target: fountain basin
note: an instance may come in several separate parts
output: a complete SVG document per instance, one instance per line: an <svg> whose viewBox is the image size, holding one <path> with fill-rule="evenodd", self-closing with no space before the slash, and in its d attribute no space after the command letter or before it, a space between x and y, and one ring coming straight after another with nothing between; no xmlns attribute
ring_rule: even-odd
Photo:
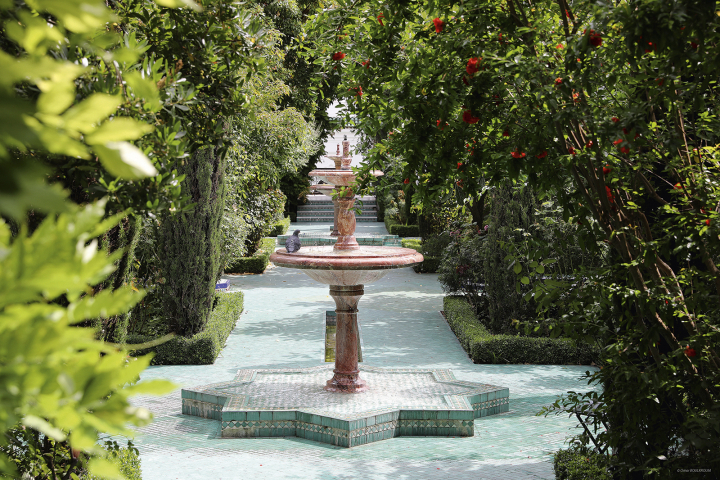
<svg viewBox="0 0 720 480"><path fill-rule="evenodd" d="M328 285L341 285L346 286L367 284L382 278L389 269L400 268L414 265L423 261L423 256L413 249L398 247L383 247L379 246L363 247L353 250L334 250L334 246L326 246L304 247L296 253L287 253L282 248L271 255L270 261L277 266L299 269L315 280Z"/></svg>
<svg viewBox="0 0 720 480"><path fill-rule="evenodd" d="M328 170L318 169L310 172L309 176L318 178L329 184L340 187L345 187L353 185L356 180L356 174L351 170ZM375 170L370 172L370 174L376 177L384 175L382 171Z"/></svg>

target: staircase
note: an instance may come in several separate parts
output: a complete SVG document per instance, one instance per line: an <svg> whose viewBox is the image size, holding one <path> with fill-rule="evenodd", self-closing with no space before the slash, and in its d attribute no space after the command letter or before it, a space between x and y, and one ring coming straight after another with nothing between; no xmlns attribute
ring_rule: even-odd
<svg viewBox="0 0 720 480"><path fill-rule="evenodd" d="M330 198L324 195L309 195L307 205L298 206L297 219L297 223L310 222L326 222L332 225L334 216L334 207ZM375 196L364 196L356 199L355 206L361 208L361 213L356 215L356 222L377 222L377 206Z"/></svg>

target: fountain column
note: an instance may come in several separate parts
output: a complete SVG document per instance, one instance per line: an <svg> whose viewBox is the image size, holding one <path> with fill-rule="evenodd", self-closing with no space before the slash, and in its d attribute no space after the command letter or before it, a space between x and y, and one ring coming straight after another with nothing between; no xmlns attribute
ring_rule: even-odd
<svg viewBox="0 0 720 480"><path fill-rule="evenodd" d="M338 285L330 285L330 294L336 305L336 356L334 374L333 378L328 380L324 390L343 393L356 393L366 391L368 387L365 382L359 376L358 352L359 334L357 319L357 305L364 292L364 285L352 285L348 286Z"/></svg>

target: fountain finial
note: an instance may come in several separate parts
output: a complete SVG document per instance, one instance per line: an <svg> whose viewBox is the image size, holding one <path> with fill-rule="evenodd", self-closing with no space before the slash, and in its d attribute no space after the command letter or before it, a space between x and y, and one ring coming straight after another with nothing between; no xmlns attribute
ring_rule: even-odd
<svg viewBox="0 0 720 480"><path fill-rule="evenodd" d="M343 145L343 155L341 161L341 170L351 170L350 163L351 165L352 159L350 152L350 143L347 139L347 135L344 135L344 139L342 143Z"/></svg>

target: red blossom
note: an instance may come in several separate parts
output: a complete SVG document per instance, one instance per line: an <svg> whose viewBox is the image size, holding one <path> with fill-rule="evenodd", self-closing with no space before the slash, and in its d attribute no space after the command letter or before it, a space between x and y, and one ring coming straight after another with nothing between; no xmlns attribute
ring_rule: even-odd
<svg viewBox="0 0 720 480"><path fill-rule="evenodd" d="M658 84L658 86L663 86L664 82L664 79L660 78L656 78L655 80Z"/></svg>
<svg viewBox="0 0 720 480"><path fill-rule="evenodd" d="M512 157L517 159L522 158L526 156L526 154L525 152L521 152L517 150L512 152L511 153Z"/></svg>
<svg viewBox="0 0 720 480"><path fill-rule="evenodd" d="M463 188L463 183L462 179L460 179L455 182L457 186L461 189Z"/></svg>
<svg viewBox="0 0 720 480"><path fill-rule="evenodd" d="M410 182L408 178L406 178L403 183L405 184L409 184L409 182Z"/></svg>
<svg viewBox="0 0 720 480"><path fill-rule="evenodd" d="M613 142L614 145L617 145L623 142L623 139L621 138Z"/></svg>
<svg viewBox="0 0 720 480"><path fill-rule="evenodd" d="M677 183L674 185L674 189L681 190L683 188L681 184L682 183Z"/></svg>
<svg viewBox="0 0 720 480"><path fill-rule="evenodd" d="M362 65L366 67L364 68L369 68L370 61L369 59L363 62L361 62Z"/></svg>
<svg viewBox="0 0 720 480"><path fill-rule="evenodd" d="M505 137L509 137L510 135L508 130L506 129L505 129L502 134Z"/></svg>
<svg viewBox="0 0 720 480"><path fill-rule="evenodd" d="M436 33L440 33L443 31L445 24L440 18L435 18L433 21L435 28Z"/></svg>
<svg viewBox="0 0 720 480"><path fill-rule="evenodd" d="M589 43L594 47L599 47L602 43L602 38L599 34L595 34L591 29L591 31L589 39Z"/></svg>
<svg viewBox="0 0 720 480"><path fill-rule="evenodd" d="M478 71L479 70L478 65L479 61L482 60L475 57L473 57L468 60L466 68L466 72L470 75L472 75Z"/></svg>
<svg viewBox="0 0 720 480"><path fill-rule="evenodd" d="M362 96L363 94L362 86L358 86L356 89L356 96Z"/></svg>
<svg viewBox="0 0 720 480"><path fill-rule="evenodd" d="M623 133L626 135L630 132L629 131L627 128L622 128Z"/></svg>
<svg viewBox="0 0 720 480"><path fill-rule="evenodd" d="M466 77L463 74L462 80L465 85L469 85L469 83Z"/></svg>
<svg viewBox="0 0 720 480"><path fill-rule="evenodd" d="M463 165L463 163L461 162L457 162L457 169L461 169Z"/></svg>
<svg viewBox="0 0 720 480"><path fill-rule="evenodd" d="M688 345L685 349L684 352L688 357L695 357L696 355L696 351Z"/></svg>
<svg viewBox="0 0 720 480"><path fill-rule="evenodd" d="M569 147L568 148L568 153L572 155L575 155L576 153L575 149L571 146Z"/></svg>
<svg viewBox="0 0 720 480"><path fill-rule="evenodd" d="M612 191L609 186L605 186L606 190L606 193L609 203L613 204L614 202L614 197Z"/></svg>
<svg viewBox="0 0 720 480"><path fill-rule="evenodd" d="M437 122L437 127L441 130L443 130L447 124L446 122L444 125L441 125L441 123L442 123L440 119L438 119Z"/></svg>
<svg viewBox="0 0 720 480"><path fill-rule="evenodd" d="M591 140L590 140L586 143L585 147L588 149L592 148L594 144L595 143Z"/></svg>
<svg viewBox="0 0 720 480"><path fill-rule="evenodd" d="M629 154L629 147L621 147L620 149L621 153L628 154Z"/></svg>
<svg viewBox="0 0 720 480"><path fill-rule="evenodd" d="M539 159L545 158L548 154L548 152L547 151L543 151L543 152L535 156Z"/></svg>
<svg viewBox="0 0 720 480"><path fill-rule="evenodd" d="M603 167L603 174L606 175L607 175L612 172L612 168L609 167L609 165L605 165L607 166Z"/></svg>
<svg viewBox="0 0 720 480"><path fill-rule="evenodd" d="M571 18L571 16L568 10L566 8L565 13L567 18Z"/></svg>
<svg viewBox="0 0 720 480"><path fill-rule="evenodd" d="M332 55L332 60L338 61L344 59L346 55L342 52L337 52Z"/></svg>
<svg viewBox="0 0 720 480"><path fill-rule="evenodd" d="M560 85L564 82L563 81L561 77L557 77L555 81L555 85L559 86Z"/></svg>
<svg viewBox="0 0 720 480"><path fill-rule="evenodd" d="M478 117L474 117L471 112L471 110L465 110L463 113L462 117L463 121L469 124L473 124L477 123L480 119Z"/></svg>
<svg viewBox="0 0 720 480"><path fill-rule="evenodd" d="M384 26L384 24L382 20L384 18L384 14L382 13L377 16L377 19L381 26Z"/></svg>
<svg viewBox="0 0 720 480"><path fill-rule="evenodd" d="M709 226L711 222L710 219L706 219L705 222L706 225Z"/></svg>
<svg viewBox="0 0 720 480"><path fill-rule="evenodd" d="M556 49L562 49L565 47L561 44L558 44L556 47Z"/></svg>
<svg viewBox="0 0 720 480"><path fill-rule="evenodd" d="M578 92L573 94L573 99L575 103L579 102L580 101Z"/></svg>
<svg viewBox="0 0 720 480"><path fill-rule="evenodd" d="M691 48L696 50L698 48L698 44L693 41L690 42Z"/></svg>
<svg viewBox="0 0 720 480"><path fill-rule="evenodd" d="M619 121L620 120L616 117L612 117L612 119L611 119L614 123L618 123Z"/></svg>

